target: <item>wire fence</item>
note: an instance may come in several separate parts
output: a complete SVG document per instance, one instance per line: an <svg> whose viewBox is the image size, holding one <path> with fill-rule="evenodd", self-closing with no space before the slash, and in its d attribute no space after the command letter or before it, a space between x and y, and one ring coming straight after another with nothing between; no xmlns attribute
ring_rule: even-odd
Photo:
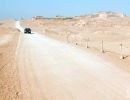
<svg viewBox="0 0 130 100"><path fill-rule="evenodd" d="M62 33L55 32L54 30L49 29L47 30L46 31L53 34L57 37L64 39L64 41L66 41L68 43L72 43L79 46L86 48L92 48L96 50L101 52L102 53L113 53L118 55L120 59L124 59L130 56L130 41L129 43L125 42L119 42L119 39L117 42L116 40L112 41L108 40L110 41L103 39L96 39L84 36L84 38L82 35L78 35L78 34L67 31ZM108 38L110 38L109 36Z"/></svg>
<svg viewBox="0 0 130 100"><path fill-rule="evenodd" d="M108 53L106 52L114 53L118 55L120 59L124 59L130 56L130 46L129 48L128 44L121 42L114 42L102 40L97 40L95 41L90 39L92 38L81 37L83 38L78 37L78 39L73 36L74 37L69 36L71 35L69 34L66 39L68 43L73 43L73 44L81 46L85 48L93 48L101 52L102 53Z"/></svg>

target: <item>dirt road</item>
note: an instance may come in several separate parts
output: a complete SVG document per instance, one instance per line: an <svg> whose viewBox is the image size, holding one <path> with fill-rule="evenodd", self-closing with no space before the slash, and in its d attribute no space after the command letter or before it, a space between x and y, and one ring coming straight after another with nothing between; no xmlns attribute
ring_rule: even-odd
<svg viewBox="0 0 130 100"><path fill-rule="evenodd" d="M63 43L61 43L57 41L44 36L37 33L33 34L27 34L21 33L16 53L17 63L19 74L21 85L21 90L19 94L19 98L23 100L130 100L130 73L127 72L120 69L113 64L104 60L101 58L90 53Z"/></svg>

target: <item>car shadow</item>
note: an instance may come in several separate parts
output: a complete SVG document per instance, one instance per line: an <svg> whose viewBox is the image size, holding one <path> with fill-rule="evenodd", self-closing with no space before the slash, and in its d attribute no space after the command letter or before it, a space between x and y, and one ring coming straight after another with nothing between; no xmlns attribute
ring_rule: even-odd
<svg viewBox="0 0 130 100"><path fill-rule="evenodd" d="M23 33L26 34L31 35L32 34L36 34L34 33Z"/></svg>

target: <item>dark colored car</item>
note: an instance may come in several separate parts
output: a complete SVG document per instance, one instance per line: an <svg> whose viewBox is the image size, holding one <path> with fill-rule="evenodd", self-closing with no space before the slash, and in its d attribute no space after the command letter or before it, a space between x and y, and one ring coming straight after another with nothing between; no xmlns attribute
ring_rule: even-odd
<svg viewBox="0 0 130 100"><path fill-rule="evenodd" d="M24 31L24 33L30 33L31 35L31 29L29 28L25 28Z"/></svg>

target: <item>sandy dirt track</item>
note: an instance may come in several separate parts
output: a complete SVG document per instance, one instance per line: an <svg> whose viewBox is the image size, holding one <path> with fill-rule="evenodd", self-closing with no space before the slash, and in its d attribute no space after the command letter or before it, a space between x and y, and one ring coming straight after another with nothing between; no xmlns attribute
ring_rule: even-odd
<svg viewBox="0 0 130 100"><path fill-rule="evenodd" d="M118 68L118 67L111 63L106 61L99 57L94 55L89 52L86 52L82 50L71 46L67 44L61 43L57 41L44 36L37 33L33 34L25 34L21 33L18 46L17 49L16 56L17 60L17 64L19 71L19 76L21 84L21 91L19 95L19 99L24 100L129 100L130 98L130 73L127 72Z"/></svg>

